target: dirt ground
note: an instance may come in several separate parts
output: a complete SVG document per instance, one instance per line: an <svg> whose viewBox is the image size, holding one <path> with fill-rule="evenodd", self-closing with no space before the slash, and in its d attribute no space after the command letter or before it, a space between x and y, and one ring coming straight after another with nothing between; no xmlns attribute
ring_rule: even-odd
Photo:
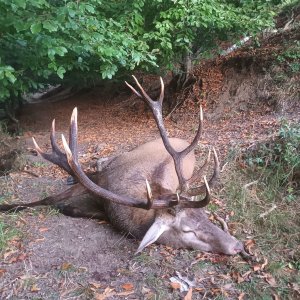
<svg viewBox="0 0 300 300"><path fill-rule="evenodd" d="M133 255L139 243L115 231L109 224L95 220L75 219L59 214L49 208L27 209L15 216L5 216L7 222L16 225L20 233L9 245L0 262L0 287L1 299L181 299L191 299L187 292L192 286L192 299L237 299L241 294L231 272L230 266L237 264L248 264L240 256L232 257L171 248L153 244L138 256ZM28 162L26 168L27 172L15 172L6 177L0 177L4 195L10 193L12 201L31 202L65 189L66 175L57 168L29 154L32 147L31 136L35 137L42 149L50 149L49 134L52 118L56 119L57 137L62 133L67 134L69 119L73 107L77 106L79 110L79 131L80 157L88 170L89 164L99 158L129 150L138 145L157 137L158 132L150 113L130 104L132 96L122 94L109 102L100 90L94 90L61 102L33 104L27 105L22 112L21 124L24 131L22 141ZM252 111L245 113L238 113L215 121L209 114L205 121L205 126L202 142L204 146L212 145L217 147L223 165L232 148L237 145L248 147L272 134L279 125L279 117L273 113L266 114ZM193 110L187 110L183 113L177 112L165 123L170 135L191 140L197 126L197 113ZM183 281L187 291L181 291L173 280ZM197 151L198 155L203 154L202 148Z"/></svg>

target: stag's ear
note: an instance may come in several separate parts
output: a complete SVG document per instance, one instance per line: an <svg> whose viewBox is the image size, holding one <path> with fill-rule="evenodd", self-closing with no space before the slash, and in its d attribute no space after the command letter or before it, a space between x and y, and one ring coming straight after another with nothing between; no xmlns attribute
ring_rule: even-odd
<svg viewBox="0 0 300 300"><path fill-rule="evenodd" d="M163 232L167 231L170 227L168 223L170 223L160 218L156 218L154 222L150 228L149 228L141 242L139 246L139 247L135 253L136 254L142 251L144 248L153 243L160 237Z"/></svg>

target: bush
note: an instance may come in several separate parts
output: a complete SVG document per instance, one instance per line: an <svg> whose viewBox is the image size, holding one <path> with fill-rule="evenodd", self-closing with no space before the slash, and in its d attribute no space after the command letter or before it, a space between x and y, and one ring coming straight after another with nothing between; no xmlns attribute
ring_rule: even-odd
<svg viewBox="0 0 300 300"><path fill-rule="evenodd" d="M249 153L246 154L246 162L253 172L260 172L262 181L272 183L274 189L283 189L288 201L294 199L294 195L300 192L300 124L290 124L286 122L283 122L278 133L272 141L259 144L256 148Z"/></svg>

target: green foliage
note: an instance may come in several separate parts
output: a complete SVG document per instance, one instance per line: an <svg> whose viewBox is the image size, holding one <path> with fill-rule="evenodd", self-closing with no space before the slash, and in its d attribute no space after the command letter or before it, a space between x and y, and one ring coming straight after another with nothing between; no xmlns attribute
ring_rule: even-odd
<svg viewBox="0 0 300 300"><path fill-rule="evenodd" d="M9 241L18 235L18 231L3 221L2 220L1 216L0 219L0 254L6 248Z"/></svg>
<svg viewBox="0 0 300 300"><path fill-rule="evenodd" d="M291 46L285 51L279 55L277 56L277 60L280 64L285 66L287 67L287 71L293 73L299 73L300 71L300 43L299 41L295 41L295 45Z"/></svg>
<svg viewBox="0 0 300 300"><path fill-rule="evenodd" d="M172 68L187 53L198 54L212 47L221 40L236 38L246 34L252 34L272 25L274 14L285 1L246 0L242 1L206 0L166 0L141 1L135 0L108 1L88 0L75 1L59 0L0 0L0 24L1 28L0 51L0 101L17 98L21 94L42 88L46 85L61 83L75 85L90 85L99 80L122 76L137 68L148 70L159 66Z"/></svg>
<svg viewBox="0 0 300 300"><path fill-rule="evenodd" d="M161 53L159 61L165 64L171 64L175 58L180 61L182 54L189 53L196 56L214 47L221 41L232 39L240 39L240 36L254 34L260 31L264 28L272 26L276 7L272 1L232 1L212 0L192 1L180 0L178 1L154 1L144 4L149 6L148 11L160 11L160 14L152 14L146 17L146 24L152 29L146 35L152 44L152 47L157 49Z"/></svg>
<svg viewBox="0 0 300 300"><path fill-rule="evenodd" d="M290 201L296 198L294 194L300 191L299 181L300 175L300 125L291 125L285 122L283 122L278 134L274 141L262 144L254 151L248 154L246 161L252 167L254 171L261 170L262 174L261 178L265 181L270 182L271 180L275 189L285 188L286 200Z"/></svg>
<svg viewBox="0 0 300 300"><path fill-rule="evenodd" d="M121 0L119 6L115 3L104 4L99 1L57 1L35 0L20 0L16 1L0 0L0 8L1 12L0 19L1 29L0 52L0 101L12 97L16 97L21 93L43 88L46 83L53 84L60 83L63 78L65 83L75 84L79 82L83 85L88 84L102 78L112 78L119 70L133 70L138 65L155 66L155 59L145 40L137 38L133 33L133 26L137 31L137 19L133 20L132 15L139 9L133 7L134 1L126 6Z"/></svg>
<svg viewBox="0 0 300 300"><path fill-rule="evenodd" d="M261 273L253 273L251 280L240 283L239 288L247 293L248 299L271 299L274 292L279 295L280 299L294 299L294 290L288 285L299 284L299 266L300 224L299 220L300 198L300 124L289 124L284 122L273 140L261 144L256 148L245 154L248 167L240 169L241 165L230 161L227 166L227 171L223 175L223 187L218 196L226 200L227 208L235 212L231 220L232 224L236 224L237 234L241 240L253 239L256 245L251 249L257 260L263 261L267 259L268 263L264 271L271 274L276 279L276 286L271 286L260 279ZM246 270L239 270L243 265L238 267L235 262L233 268L243 274Z"/></svg>

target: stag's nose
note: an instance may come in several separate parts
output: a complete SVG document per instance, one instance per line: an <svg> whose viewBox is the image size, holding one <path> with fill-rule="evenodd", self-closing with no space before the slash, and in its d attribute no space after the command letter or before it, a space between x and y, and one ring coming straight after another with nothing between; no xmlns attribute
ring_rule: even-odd
<svg viewBox="0 0 300 300"><path fill-rule="evenodd" d="M230 255L234 255L239 253L245 250L244 249L242 242L241 242L237 240L236 239L236 243L233 244L230 250L230 254L229 252Z"/></svg>
<svg viewBox="0 0 300 300"><path fill-rule="evenodd" d="M233 237L231 237L231 241L228 243L227 243L226 247L223 248L223 254L230 255L235 255L239 253L244 251L244 248L242 243Z"/></svg>

